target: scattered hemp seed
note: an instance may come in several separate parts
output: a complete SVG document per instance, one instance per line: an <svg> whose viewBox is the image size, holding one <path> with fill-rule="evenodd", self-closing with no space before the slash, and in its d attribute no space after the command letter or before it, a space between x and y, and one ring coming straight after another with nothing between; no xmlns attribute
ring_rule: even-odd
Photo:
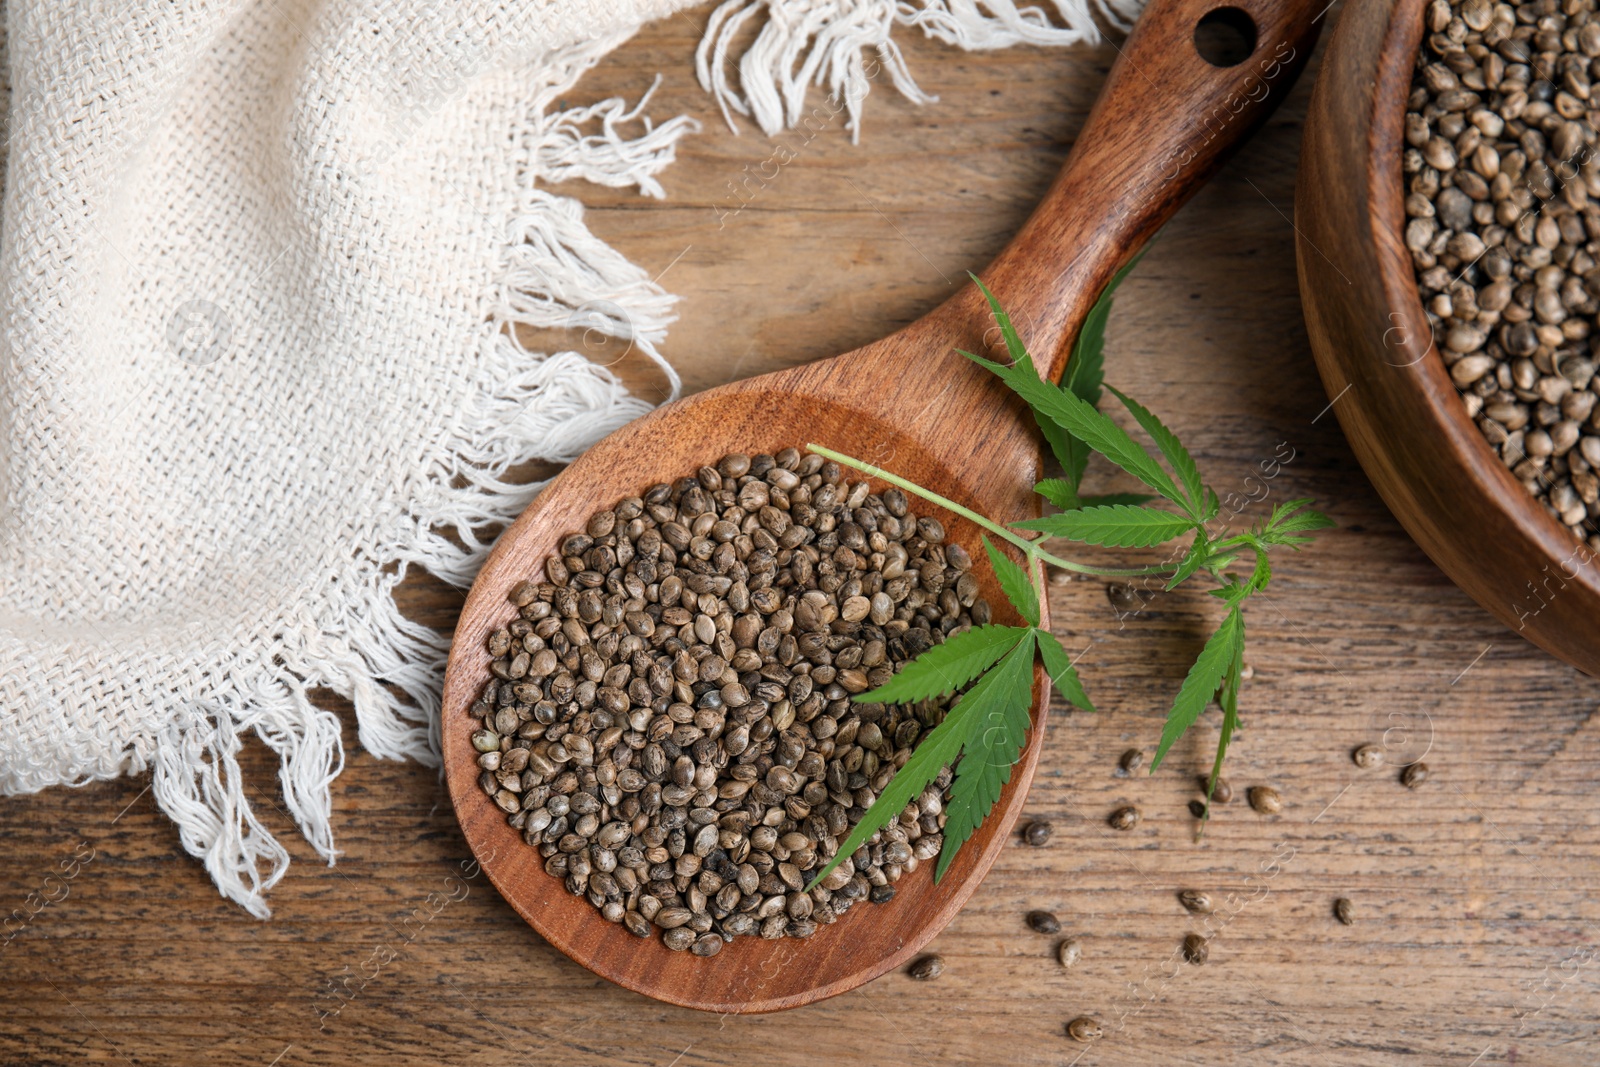
<svg viewBox="0 0 1600 1067"><path fill-rule="evenodd" d="M1429 774L1429 768L1427 764L1419 761L1406 766L1402 772L1400 781L1408 789L1415 789L1425 782Z"/></svg>
<svg viewBox="0 0 1600 1067"><path fill-rule="evenodd" d="M1184 939L1182 948L1184 957L1187 962L1194 965L1201 965L1207 962L1209 955L1209 944L1208 939L1197 933L1189 933Z"/></svg>
<svg viewBox="0 0 1600 1067"><path fill-rule="evenodd" d="M1114 829L1120 831L1127 831L1133 829L1141 821L1141 814L1138 808L1131 806L1124 806L1112 812L1108 820L1110 826Z"/></svg>
<svg viewBox="0 0 1600 1067"><path fill-rule="evenodd" d="M1333 912L1337 920L1342 924L1346 926L1354 925L1355 920L1353 914L1351 901L1347 898L1342 897L1335 900L1333 907Z"/></svg>
<svg viewBox="0 0 1600 1067"><path fill-rule="evenodd" d="M1106 586L1107 598L1113 607L1120 613L1132 612L1141 606L1141 599L1138 592L1133 587L1122 583L1111 583Z"/></svg>
<svg viewBox="0 0 1600 1067"><path fill-rule="evenodd" d="M1041 847L1047 844L1053 831L1053 826L1048 820L1036 819L1028 824L1022 834L1022 838L1025 843L1034 847Z"/></svg>
<svg viewBox="0 0 1600 1067"><path fill-rule="evenodd" d="M1364 770L1380 767L1384 761L1384 753L1380 746L1373 744L1363 744L1352 752L1351 757L1356 766Z"/></svg>
<svg viewBox="0 0 1600 1067"><path fill-rule="evenodd" d="M1187 889L1178 892L1178 901L1189 913L1203 915L1213 913L1213 903L1209 894L1201 890Z"/></svg>
<svg viewBox="0 0 1600 1067"><path fill-rule="evenodd" d="M922 957L913 962L907 972L911 979L919 981L926 981L938 978L945 971L945 963L942 957L936 954L931 954Z"/></svg>
<svg viewBox="0 0 1600 1067"><path fill-rule="evenodd" d="M1119 768L1126 774L1133 774L1143 767L1146 757L1145 751L1136 747L1125 751L1119 759Z"/></svg>
<svg viewBox="0 0 1600 1067"><path fill-rule="evenodd" d="M1066 1033L1072 1040L1084 1043L1088 1043L1096 1040L1102 1036L1103 1032L1101 1025L1096 1019L1086 1016L1081 1016L1070 1021L1066 1027Z"/></svg>
<svg viewBox="0 0 1600 1067"><path fill-rule="evenodd" d="M1051 912L1040 910L1035 910L1027 913L1025 920L1029 928L1035 932L1043 934L1058 934L1061 928L1058 918Z"/></svg>
<svg viewBox="0 0 1600 1067"><path fill-rule="evenodd" d="M1279 813L1283 807L1280 795L1272 786L1254 786L1249 789L1247 795L1250 806L1260 814L1270 815Z"/></svg>
<svg viewBox="0 0 1600 1067"><path fill-rule="evenodd" d="M1070 968L1081 958L1082 948L1081 942L1076 938L1067 938L1060 943L1057 948L1057 959L1062 967Z"/></svg>

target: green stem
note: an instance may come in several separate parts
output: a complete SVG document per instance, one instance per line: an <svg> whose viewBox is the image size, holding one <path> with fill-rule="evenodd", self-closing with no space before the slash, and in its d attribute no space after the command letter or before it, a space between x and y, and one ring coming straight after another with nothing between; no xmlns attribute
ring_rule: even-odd
<svg viewBox="0 0 1600 1067"><path fill-rule="evenodd" d="M1021 549L1031 559L1036 559L1068 571L1107 577L1131 577L1170 572L1170 568L1159 566L1125 569L1097 568L1067 560L1045 551L1036 542L1023 537L953 501L874 465L809 442L806 449L826 458L885 481L963 517Z"/></svg>
<svg viewBox="0 0 1600 1067"><path fill-rule="evenodd" d="M1027 571L1030 582L1034 588L1036 597L1041 605L1041 612L1043 616L1049 616L1048 603L1048 596L1044 563L1037 556L1030 556L1027 562L1028 567Z"/></svg>
<svg viewBox="0 0 1600 1067"><path fill-rule="evenodd" d="M1157 565L1138 568L1095 568L1065 560L1039 548L1026 549L1030 555L1059 568L1098 576L1113 577L1131 577L1158 574L1170 574L1174 568Z"/></svg>
<svg viewBox="0 0 1600 1067"><path fill-rule="evenodd" d="M1034 550L1032 543L981 515L949 499L925 489L910 481L867 462L859 460L809 442L806 447L809 451L887 482L940 506L971 521L999 537L1003 538L1027 553L1032 554Z"/></svg>

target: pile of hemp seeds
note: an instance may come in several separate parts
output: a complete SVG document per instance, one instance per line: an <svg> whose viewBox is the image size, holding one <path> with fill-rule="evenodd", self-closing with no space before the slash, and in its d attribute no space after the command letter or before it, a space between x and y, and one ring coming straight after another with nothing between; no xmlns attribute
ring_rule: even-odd
<svg viewBox="0 0 1600 1067"><path fill-rule="evenodd" d="M1600 298L1600 165L1596 157L1596 131L1600 121L1600 19L1595 0L1541 0L1515 5L1479 0L1434 0L1426 10L1426 33L1414 72L1404 127L1405 235L1436 344L1472 418L1514 476L1581 539L1600 551L1600 412L1597 407L1600 336L1593 331Z"/></svg>
<svg viewBox="0 0 1600 1067"><path fill-rule="evenodd" d="M903 491L846 481L839 465L788 447L774 455L734 455L595 514L546 561L544 582L523 581L509 593L518 617L488 639L492 676L473 710L481 786L567 888L642 939L659 931L666 947L711 957L737 935L807 938L859 902L887 903L899 878L940 852L949 770L809 893L804 889L945 711L943 699L902 706L853 702L850 697L882 685L904 664L958 630L991 621L966 550L947 540L938 519L914 514Z"/></svg>

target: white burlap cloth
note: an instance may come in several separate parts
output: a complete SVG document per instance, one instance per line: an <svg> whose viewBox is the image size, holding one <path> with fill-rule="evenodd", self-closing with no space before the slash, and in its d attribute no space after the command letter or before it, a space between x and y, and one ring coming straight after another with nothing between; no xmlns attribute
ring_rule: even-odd
<svg viewBox="0 0 1600 1067"><path fill-rule="evenodd" d="M320 686L353 701L360 743L375 756L436 761L438 689L449 638L403 618L390 594L412 564L464 585L477 570L483 531L514 516L538 488L503 481L507 468L534 459L563 461L646 408L607 371L572 353L530 353L511 338L511 325L601 328L655 357L675 299L585 228L580 205L547 187L570 176L662 196L655 177L697 122L681 116L656 124L621 99L563 112L556 102L590 66L647 21L689 5L687 0L456 0L190 0L138 5L101 0L12 0L6 13L6 172L0 240L4 343L0 350L0 791L18 793L149 770L153 795L224 894L259 916L289 857L252 810L281 802L331 863L330 786L344 764L339 719L307 699ZM1053 19L1003 0L731 0L712 11L698 58L701 78L728 116L746 114L769 133L798 122L807 85L819 84L847 103L854 131L873 55L900 90L922 100L889 37L897 22L966 48L1096 39L1090 4L1116 21L1131 17L1130 0L1057 0ZM243 779L235 757L251 732L279 756L281 792Z"/></svg>

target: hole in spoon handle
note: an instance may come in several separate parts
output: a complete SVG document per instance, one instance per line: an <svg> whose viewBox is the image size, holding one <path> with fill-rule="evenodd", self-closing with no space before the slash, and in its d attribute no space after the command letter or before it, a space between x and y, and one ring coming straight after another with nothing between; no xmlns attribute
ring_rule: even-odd
<svg viewBox="0 0 1600 1067"><path fill-rule="evenodd" d="M1227 68L1236 66L1250 58L1259 39L1259 30L1253 18L1245 10L1230 5L1214 8L1203 16L1194 28L1193 41L1199 55L1213 66Z"/></svg>
<svg viewBox="0 0 1600 1067"><path fill-rule="evenodd" d="M1070 342L1089 307L1112 276L1285 98L1310 54L1326 12L1327 0L1151 0L1126 41L1060 175L1021 232L982 275L1018 321L1031 324L1030 348L1043 371L1059 377Z"/></svg>

